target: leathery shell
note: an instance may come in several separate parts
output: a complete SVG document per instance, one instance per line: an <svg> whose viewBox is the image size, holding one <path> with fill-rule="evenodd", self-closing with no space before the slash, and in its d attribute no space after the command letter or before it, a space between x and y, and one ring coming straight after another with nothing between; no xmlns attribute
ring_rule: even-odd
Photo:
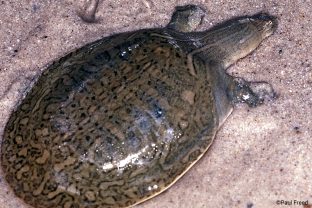
<svg viewBox="0 0 312 208"><path fill-rule="evenodd" d="M169 187L199 159L211 144L218 127L218 120L211 82L212 78L200 59L194 58L193 62L196 72L189 67L185 50L176 46L173 40L167 39L160 28L115 35L90 44L68 55L51 65L39 78L37 82L11 116L5 129L2 147L2 165L7 180L19 197L35 207L118 207L128 206L147 199Z"/></svg>

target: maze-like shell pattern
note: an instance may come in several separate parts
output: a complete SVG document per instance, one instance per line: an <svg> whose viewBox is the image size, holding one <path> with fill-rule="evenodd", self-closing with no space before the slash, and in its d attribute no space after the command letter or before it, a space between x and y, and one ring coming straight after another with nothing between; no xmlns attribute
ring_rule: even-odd
<svg viewBox="0 0 312 208"><path fill-rule="evenodd" d="M186 51L171 39L162 34L162 30L144 30L134 33L120 34L97 41L69 54L53 64L44 71L26 97L12 114L5 129L2 146L1 163L7 180L17 196L35 207L91 208L100 207L125 207L145 200L161 192L171 185L191 167L209 147L217 129L217 119L210 76L201 59L193 58L191 70Z"/></svg>

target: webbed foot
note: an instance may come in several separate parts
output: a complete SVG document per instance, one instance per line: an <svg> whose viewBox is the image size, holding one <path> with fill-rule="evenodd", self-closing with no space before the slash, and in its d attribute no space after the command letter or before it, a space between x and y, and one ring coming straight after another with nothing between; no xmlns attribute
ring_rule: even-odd
<svg viewBox="0 0 312 208"><path fill-rule="evenodd" d="M85 0L84 3L83 7L78 11L78 16L84 21L88 23L92 23L97 22L97 20L95 14L97 10L99 4L99 0Z"/></svg>
<svg viewBox="0 0 312 208"><path fill-rule="evenodd" d="M193 31L200 25L205 14L204 10L198 6L194 5L187 5L185 6L180 6L176 7L171 19L167 27L171 29L176 30L180 32L191 32Z"/></svg>
<svg viewBox="0 0 312 208"><path fill-rule="evenodd" d="M244 103L249 104L247 105L251 107L255 107L258 105L263 103L264 101L269 100L276 99L277 95L270 84L266 82L248 82L241 78L233 78L233 83L230 87L229 91L228 92L231 99L234 104L239 103Z"/></svg>

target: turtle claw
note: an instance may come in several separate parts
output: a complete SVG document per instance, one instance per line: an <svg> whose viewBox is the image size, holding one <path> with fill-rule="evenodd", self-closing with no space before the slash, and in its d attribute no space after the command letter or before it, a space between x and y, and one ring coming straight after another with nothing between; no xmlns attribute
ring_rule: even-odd
<svg viewBox="0 0 312 208"><path fill-rule="evenodd" d="M184 6L177 6L167 27L174 30L181 32L191 32L193 31L200 25L205 14L205 10L200 7L195 5L188 5Z"/></svg>

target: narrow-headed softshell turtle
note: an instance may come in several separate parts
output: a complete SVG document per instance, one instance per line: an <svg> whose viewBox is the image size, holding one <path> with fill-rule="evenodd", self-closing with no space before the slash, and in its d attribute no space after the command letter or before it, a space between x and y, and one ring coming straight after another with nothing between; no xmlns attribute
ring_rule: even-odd
<svg viewBox="0 0 312 208"><path fill-rule="evenodd" d="M261 103L264 96L273 93L265 83L253 86L242 79L234 78L225 73L226 68L255 49L262 40L273 33L277 25L276 18L263 13L232 19L204 32L194 32L195 28L200 24L203 12L198 6L189 5L177 8L168 26L164 28L148 29L118 34L93 42L67 55L54 63L44 71L28 94L12 114L5 128L2 145L1 162L5 177L17 196L37 208L52 207L76 208L115 207L126 207L139 203L156 195L168 188L182 176L209 148L217 131L232 109L234 103L245 102L251 106Z"/></svg>

